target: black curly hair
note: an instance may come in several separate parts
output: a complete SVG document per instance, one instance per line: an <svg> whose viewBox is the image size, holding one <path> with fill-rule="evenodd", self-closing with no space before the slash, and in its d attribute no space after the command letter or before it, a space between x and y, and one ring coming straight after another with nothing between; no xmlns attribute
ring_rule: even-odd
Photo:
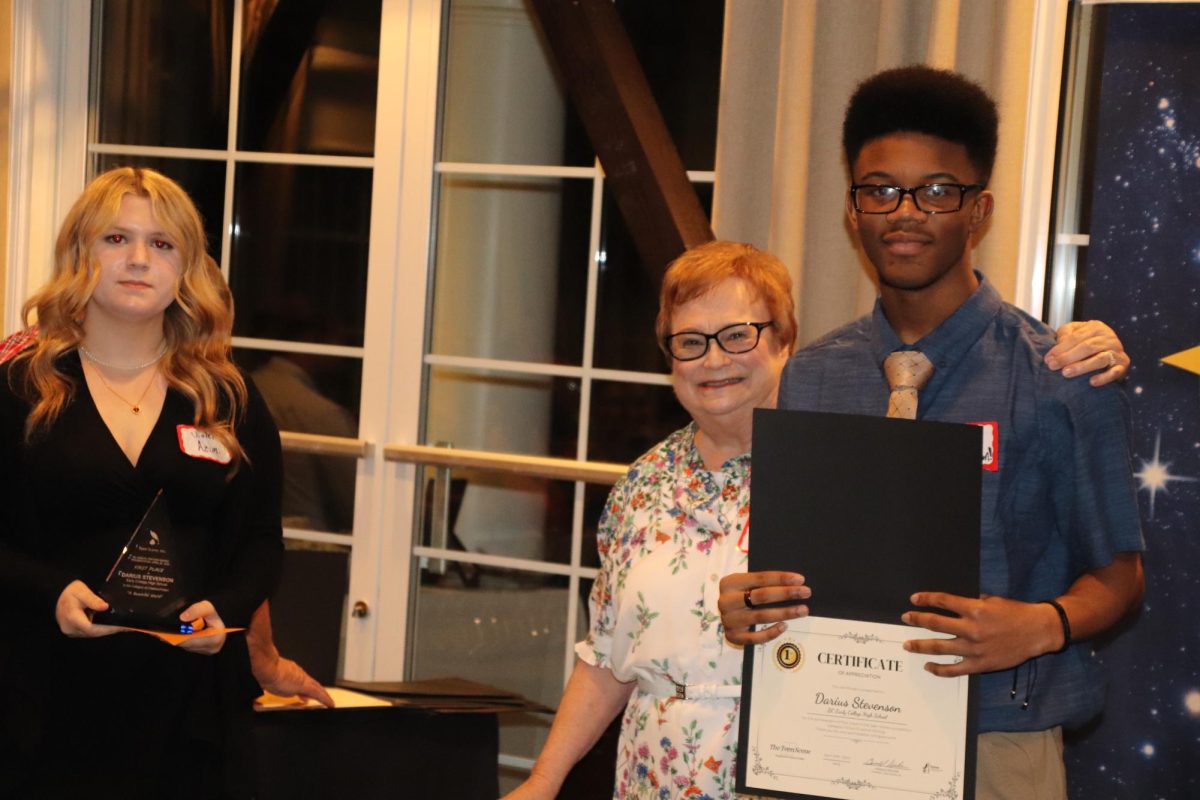
<svg viewBox="0 0 1200 800"><path fill-rule="evenodd" d="M981 183L987 184L994 164L997 146L998 116L995 103L982 87L957 73L918 65L913 65L880 72L860 83L849 101L843 123L843 145L848 165L852 168L865 143L879 137L898 132L918 132L965 145L972 164L979 170Z"/></svg>

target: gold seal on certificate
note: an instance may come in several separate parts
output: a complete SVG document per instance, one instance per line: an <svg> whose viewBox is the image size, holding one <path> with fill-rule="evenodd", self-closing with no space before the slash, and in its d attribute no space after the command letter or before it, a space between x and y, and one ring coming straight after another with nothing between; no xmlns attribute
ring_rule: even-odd
<svg viewBox="0 0 1200 800"><path fill-rule="evenodd" d="M914 591L929 590L972 596L979 592L981 432L977 426L807 412L758 409L754 421L754 483L751 501L749 569L799 571L812 589L808 617L787 622L787 631L772 642L745 650L737 791L757 795L845 800L963 800L973 796L975 745L974 677L940 678L925 670L925 662L951 659L911 653L903 649L904 640L942 636L899 623Z"/></svg>
<svg viewBox="0 0 1200 800"><path fill-rule="evenodd" d="M93 616L96 623L159 631L191 633L191 626L180 622L178 615L195 600L198 560L172 526L163 495L160 489L118 555L98 593L109 605L109 609Z"/></svg>
<svg viewBox="0 0 1200 800"><path fill-rule="evenodd" d="M805 653L802 645L790 639L774 642L773 650L774 660L779 667L788 671L799 669L804 665Z"/></svg>

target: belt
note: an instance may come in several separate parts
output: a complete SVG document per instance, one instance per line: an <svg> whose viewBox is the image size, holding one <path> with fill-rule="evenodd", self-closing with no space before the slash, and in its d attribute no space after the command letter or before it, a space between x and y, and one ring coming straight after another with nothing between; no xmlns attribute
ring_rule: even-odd
<svg viewBox="0 0 1200 800"><path fill-rule="evenodd" d="M637 679L638 688L649 695L665 699L697 700L702 699L741 698L741 684L694 684L690 685L677 683L666 677L652 677L639 675Z"/></svg>

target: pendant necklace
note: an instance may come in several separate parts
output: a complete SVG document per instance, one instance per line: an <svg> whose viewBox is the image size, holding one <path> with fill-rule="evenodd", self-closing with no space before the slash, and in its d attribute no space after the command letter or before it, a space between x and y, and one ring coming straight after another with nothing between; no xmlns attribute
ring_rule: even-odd
<svg viewBox="0 0 1200 800"><path fill-rule="evenodd" d="M156 369L151 375L151 379L143 390L135 403L132 403L123 396L114 390L113 388L104 377L100 369L96 369L95 373L102 383L110 392L124 403L130 407L131 411L135 416L141 414L141 404L148 392L150 388L155 382L158 372Z"/></svg>

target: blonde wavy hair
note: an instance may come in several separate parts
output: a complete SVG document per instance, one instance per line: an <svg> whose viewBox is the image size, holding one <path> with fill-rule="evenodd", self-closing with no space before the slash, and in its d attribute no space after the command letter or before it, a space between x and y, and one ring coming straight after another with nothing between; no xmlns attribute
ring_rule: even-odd
<svg viewBox="0 0 1200 800"><path fill-rule="evenodd" d="M73 379L59 369L58 358L78 347L84 337L84 313L99 280L99 264L92 247L117 219L124 196L131 195L148 199L155 219L179 252L182 270L175 298L164 314L163 330L166 349L160 365L168 384L192 401L195 425L205 428L226 446L237 464L245 456L233 428L244 413L247 396L246 382L231 360L233 312L232 295L215 261L208 255L202 220L190 197L177 183L152 169L122 166L101 174L89 183L68 213L57 235L53 276L22 308L26 325L38 324L37 343L16 357L25 362L24 386L33 407L25 425L27 440L50 428L78 390Z"/></svg>

